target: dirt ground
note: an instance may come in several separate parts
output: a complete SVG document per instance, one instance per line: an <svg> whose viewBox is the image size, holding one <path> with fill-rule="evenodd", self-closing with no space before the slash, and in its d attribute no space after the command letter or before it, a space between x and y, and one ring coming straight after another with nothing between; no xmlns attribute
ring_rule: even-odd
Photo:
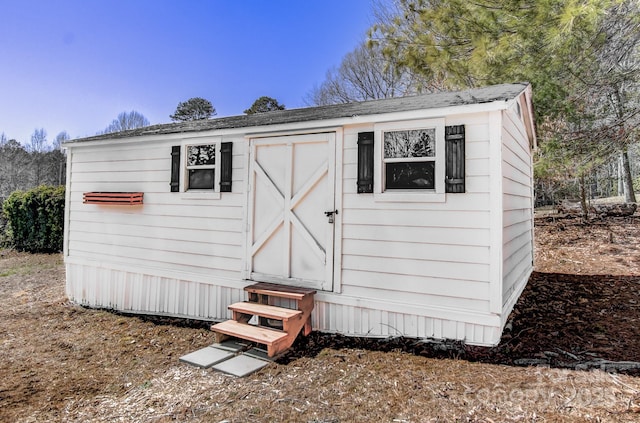
<svg viewBox="0 0 640 423"><path fill-rule="evenodd" d="M64 271L61 255L34 255L0 250L0 297L5 301L0 313L0 422L82 421L111 422L269 422L273 421L320 422L382 421L397 422L497 422L501 421L564 422L640 421L640 292L640 216L599 220L585 226L579 219L536 218L536 270L512 314L500 344L494 348L471 347L457 342L437 343L401 338L374 340L313 333L310 337L301 339L283 359L242 380L179 363L178 357L214 342L207 323L174 319L145 318L83 308L68 302L64 296Z"/></svg>

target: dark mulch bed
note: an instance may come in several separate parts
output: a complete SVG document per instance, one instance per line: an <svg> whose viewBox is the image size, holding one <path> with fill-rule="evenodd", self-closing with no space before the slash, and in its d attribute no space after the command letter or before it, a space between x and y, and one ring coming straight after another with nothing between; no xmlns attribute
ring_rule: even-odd
<svg viewBox="0 0 640 423"><path fill-rule="evenodd" d="M308 337L301 337L290 351L280 361L285 363L302 356L317 355L323 348L358 348L380 351L400 350L423 356L457 358L480 362L511 365L542 365L554 367L585 369L599 368L639 376L640 369L640 276L592 276L534 272L510 317L499 345L489 348L466 345L462 342L432 342L407 338L376 339L349 337L314 332Z"/></svg>

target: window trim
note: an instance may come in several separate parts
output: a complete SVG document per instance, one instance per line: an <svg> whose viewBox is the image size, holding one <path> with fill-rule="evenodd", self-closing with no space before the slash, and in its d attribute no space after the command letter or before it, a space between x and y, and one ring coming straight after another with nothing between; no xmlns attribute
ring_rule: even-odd
<svg viewBox="0 0 640 423"><path fill-rule="evenodd" d="M220 170L221 148L222 140L220 136L213 138L195 138L184 140L181 146L181 155L182 153L181 167L182 181L180 189L181 197L185 199L205 199L207 200L220 198ZM194 168L187 165L188 159L187 150L189 146L197 146L200 145L215 145L215 164L196 167L201 169L214 168L214 178L213 189L189 189L189 170Z"/></svg>
<svg viewBox="0 0 640 423"><path fill-rule="evenodd" d="M446 197L445 190L445 118L440 118L407 121L387 122L374 125L374 201L411 202L444 202ZM430 189L405 190L399 189L385 190L384 160L384 132L423 129L435 128L435 158L427 160L421 159L415 161L435 161L435 189ZM410 158L406 160L394 160L405 162L414 160Z"/></svg>

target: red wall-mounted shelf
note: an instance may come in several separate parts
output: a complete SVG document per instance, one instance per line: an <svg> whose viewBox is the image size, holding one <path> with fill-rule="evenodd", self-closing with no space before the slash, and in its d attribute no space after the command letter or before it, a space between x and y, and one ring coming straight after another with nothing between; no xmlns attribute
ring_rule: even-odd
<svg viewBox="0 0 640 423"><path fill-rule="evenodd" d="M109 205L138 205L143 204L143 192L88 192L83 194L83 203L86 204Z"/></svg>

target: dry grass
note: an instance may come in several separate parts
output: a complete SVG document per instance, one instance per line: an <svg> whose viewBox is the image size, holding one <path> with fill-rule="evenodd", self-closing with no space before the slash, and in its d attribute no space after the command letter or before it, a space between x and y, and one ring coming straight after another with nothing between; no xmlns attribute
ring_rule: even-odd
<svg viewBox="0 0 640 423"><path fill-rule="evenodd" d="M294 422L313 422L392 421L397 422L450 421L538 421L555 422L578 421L636 421L640 416L640 382L636 379L599 372L580 372L542 368L514 368L444 359L437 360L418 357L398 352L384 353L359 350L327 350L313 358L302 358L286 366L273 364L260 372L241 380L185 366L172 366L160 377L143 386L136 387L119 396L104 396L69 402L66 415L73 421L167 421Z"/></svg>
<svg viewBox="0 0 640 423"><path fill-rule="evenodd" d="M584 275L640 275L640 214L629 217L619 217L585 223L579 218L554 220L537 219L536 224L535 237L536 271Z"/></svg>

